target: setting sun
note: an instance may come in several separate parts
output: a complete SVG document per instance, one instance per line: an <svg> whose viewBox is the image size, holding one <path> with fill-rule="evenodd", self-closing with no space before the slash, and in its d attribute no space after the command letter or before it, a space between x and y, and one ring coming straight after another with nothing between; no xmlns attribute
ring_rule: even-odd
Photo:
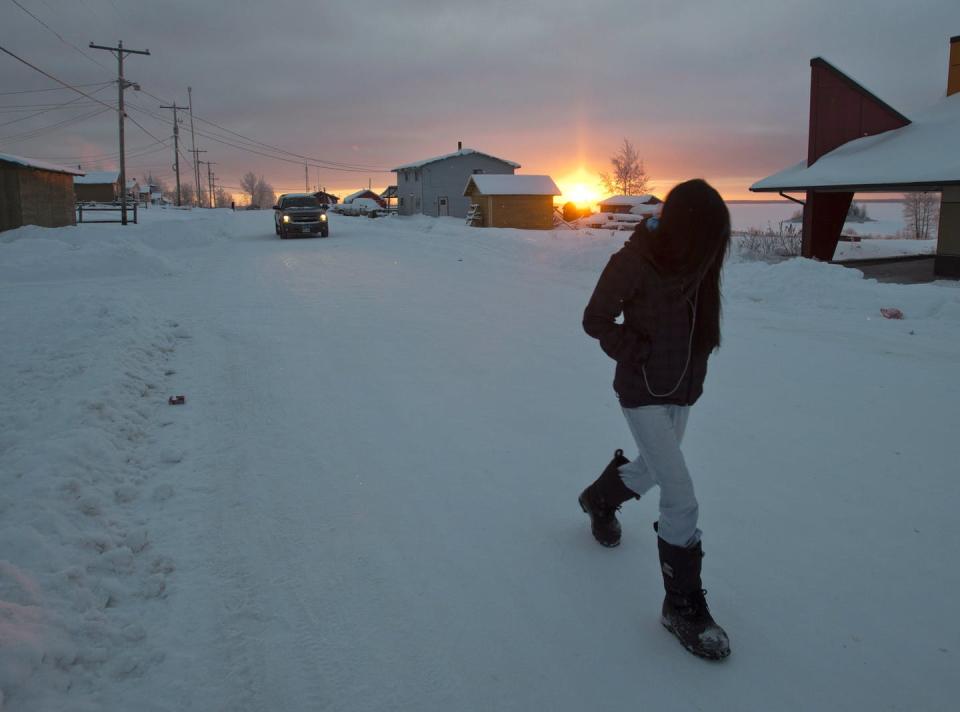
<svg viewBox="0 0 960 712"><path fill-rule="evenodd" d="M572 202L581 208L595 208L597 204L606 194L597 176L579 168L578 170L561 178L556 181L563 194L558 199L560 203Z"/></svg>

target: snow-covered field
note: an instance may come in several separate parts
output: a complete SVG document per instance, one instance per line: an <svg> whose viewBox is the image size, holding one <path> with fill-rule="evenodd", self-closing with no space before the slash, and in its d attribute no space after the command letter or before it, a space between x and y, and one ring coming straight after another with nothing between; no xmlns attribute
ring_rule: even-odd
<svg viewBox="0 0 960 712"><path fill-rule="evenodd" d="M771 264L732 257L725 275L725 346L712 360L705 395L693 411L685 447L701 501L705 581L713 611L732 636L733 656L721 665L696 660L662 629L652 497L623 507L624 544L610 551L594 543L576 495L630 438L610 386L613 366L579 327L580 315L600 270L627 234L468 229L455 219L332 217L330 239L279 241L268 213L150 211L139 225L0 232L0 637L0 709L8 711L207 710L954 710L960 629L955 616L958 481L955 439L960 351L960 290L951 282L904 286L865 281L857 270L800 260ZM905 320L884 320L880 307L899 307Z"/></svg>

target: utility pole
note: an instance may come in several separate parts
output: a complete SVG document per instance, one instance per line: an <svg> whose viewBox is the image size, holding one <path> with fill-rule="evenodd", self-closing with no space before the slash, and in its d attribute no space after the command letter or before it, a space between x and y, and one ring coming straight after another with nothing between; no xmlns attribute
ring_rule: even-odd
<svg viewBox="0 0 960 712"><path fill-rule="evenodd" d="M197 193L196 200L198 208L202 206L202 191L200 187L200 181L199 164L197 163L198 153L204 151L199 151L196 147L195 138L194 121L192 103L192 88L188 86L188 105L190 117L191 139L191 152L193 155L194 162L195 184Z"/></svg>
<svg viewBox="0 0 960 712"><path fill-rule="evenodd" d="M198 171L199 174L199 166L206 163L206 161L200 160L197 158L196 162ZM201 202L200 207L206 207L203 202Z"/></svg>
<svg viewBox="0 0 960 712"><path fill-rule="evenodd" d="M174 118L174 131L173 136L174 140L175 158L174 168L176 177L176 203L179 208L182 204L181 197L180 169L179 168L179 145L178 141L179 131L179 119L178 110L186 110L187 107L177 106L175 101L172 106L160 106L161 109L172 109Z"/></svg>
<svg viewBox="0 0 960 712"><path fill-rule="evenodd" d="M131 54L150 55L149 50L138 50L124 49L122 41L118 41L118 47L101 46L90 42L89 47L91 48L109 51L118 58L118 95L119 150L120 172L121 202L121 225L127 225L127 204L124 135L124 121L125 117L124 100L124 93L125 89L132 86L139 90L139 85L125 80L123 73L123 61L125 56Z"/></svg>
<svg viewBox="0 0 960 712"><path fill-rule="evenodd" d="M305 160L304 164L305 172L305 192L310 193L309 177L309 173L307 161Z"/></svg>
<svg viewBox="0 0 960 712"><path fill-rule="evenodd" d="M199 153L203 153L208 152L205 150L195 148L190 151L193 155L196 178L197 194L197 207L204 207L203 190L200 180L200 164L204 163L204 161L199 160Z"/></svg>
<svg viewBox="0 0 960 712"><path fill-rule="evenodd" d="M208 183L209 189L210 207L212 208L216 207L215 204L215 199L213 187L213 175L211 167L215 162L206 161L206 164L208 168Z"/></svg>

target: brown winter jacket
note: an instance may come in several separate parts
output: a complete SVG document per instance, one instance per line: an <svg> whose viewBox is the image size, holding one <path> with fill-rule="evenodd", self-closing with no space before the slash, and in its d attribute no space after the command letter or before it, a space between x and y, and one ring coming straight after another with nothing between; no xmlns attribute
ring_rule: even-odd
<svg viewBox="0 0 960 712"><path fill-rule="evenodd" d="M611 257L584 312L583 327L587 334L599 340L603 351L617 362L613 386L623 408L663 404L693 405L702 393L709 353L691 353L689 365L684 373L692 338L691 328L692 296L685 296L682 279L659 273L650 255L649 240L656 239L641 224L621 250ZM623 314L623 324L617 323L617 318Z"/></svg>

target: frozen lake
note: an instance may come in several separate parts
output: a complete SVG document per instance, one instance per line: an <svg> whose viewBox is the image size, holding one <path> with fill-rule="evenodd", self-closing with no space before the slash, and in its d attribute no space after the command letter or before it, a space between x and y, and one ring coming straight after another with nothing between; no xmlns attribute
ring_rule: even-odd
<svg viewBox="0 0 960 712"><path fill-rule="evenodd" d="M802 207L798 204L778 201L767 203L736 203L728 204L730 211L734 231L747 231L751 229L765 229L769 227L777 231L780 221L787 221ZM899 202L889 203L862 203L866 207L868 216L873 220L864 223L848 222L845 227L845 233L852 234L891 237L896 236L904 228L903 211L903 204Z"/></svg>

